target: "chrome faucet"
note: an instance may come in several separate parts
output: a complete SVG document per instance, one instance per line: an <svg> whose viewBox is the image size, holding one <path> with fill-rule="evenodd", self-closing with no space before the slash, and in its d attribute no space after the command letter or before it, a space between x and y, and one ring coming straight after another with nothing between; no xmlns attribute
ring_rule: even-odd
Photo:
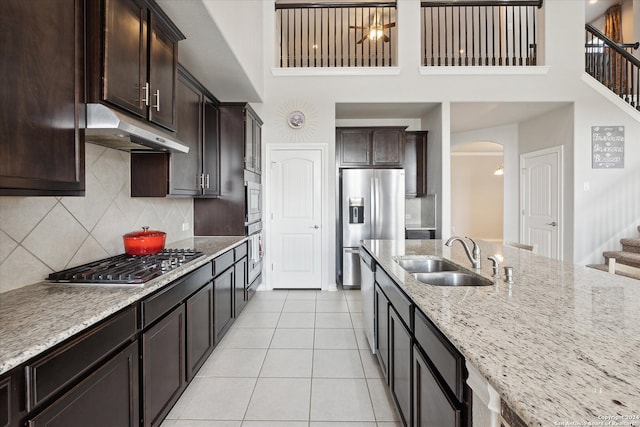
<svg viewBox="0 0 640 427"><path fill-rule="evenodd" d="M480 249L476 242L472 239L468 237L464 237L469 240L473 243L473 250L471 251L469 247L462 237L455 236L448 239L445 245L450 247L454 241L459 241L463 246L467 256L471 262L474 269L481 269L481 254Z"/></svg>

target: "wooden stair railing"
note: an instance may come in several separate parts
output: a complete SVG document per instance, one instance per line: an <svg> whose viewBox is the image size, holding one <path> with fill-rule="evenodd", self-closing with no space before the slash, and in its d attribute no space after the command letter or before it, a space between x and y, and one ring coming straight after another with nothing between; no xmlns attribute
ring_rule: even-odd
<svg viewBox="0 0 640 427"><path fill-rule="evenodd" d="M626 44L620 44L616 43L590 24L585 24L585 71L637 110L640 111L640 59L636 58L631 52L639 47L640 43Z"/></svg>

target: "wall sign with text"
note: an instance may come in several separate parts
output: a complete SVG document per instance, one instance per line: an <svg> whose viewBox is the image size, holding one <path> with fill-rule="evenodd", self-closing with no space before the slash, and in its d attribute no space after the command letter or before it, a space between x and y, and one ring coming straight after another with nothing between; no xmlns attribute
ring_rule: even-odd
<svg viewBox="0 0 640 427"><path fill-rule="evenodd" d="M624 126L591 126L592 150L592 169L624 168Z"/></svg>

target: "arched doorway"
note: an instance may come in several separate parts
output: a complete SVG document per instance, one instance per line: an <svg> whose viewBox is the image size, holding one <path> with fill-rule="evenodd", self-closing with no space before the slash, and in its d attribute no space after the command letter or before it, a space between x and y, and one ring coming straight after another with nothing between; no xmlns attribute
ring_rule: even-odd
<svg viewBox="0 0 640 427"><path fill-rule="evenodd" d="M504 161L503 146L496 143L483 141L461 144L451 148L451 234L471 237L489 241L501 242L503 240L504 172Z"/></svg>

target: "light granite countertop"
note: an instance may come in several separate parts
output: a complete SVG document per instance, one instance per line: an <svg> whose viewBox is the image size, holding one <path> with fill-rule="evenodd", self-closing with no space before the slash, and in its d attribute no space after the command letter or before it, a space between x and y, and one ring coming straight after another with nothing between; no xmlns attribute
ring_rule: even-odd
<svg viewBox="0 0 640 427"><path fill-rule="evenodd" d="M142 286L130 286L78 284L58 284L42 282L0 294L0 374L4 373L72 336L80 332L159 289L180 277L205 264L217 256L247 239L243 236L225 236L221 237L197 237L167 244L167 248L193 248L205 254L201 257L146 283Z"/></svg>
<svg viewBox="0 0 640 427"><path fill-rule="evenodd" d="M513 266L515 283L509 286L499 279L493 286L471 287L432 286L418 282L393 260L399 257L430 255L450 260L468 270L471 265L461 245L456 242L449 248L440 240L420 240L390 241L364 241L365 246L382 267L496 390L507 404L530 426L595 425L640 426L640 281L536 255L526 251L479 241L482 252L482 276L491 279L491 263L486 257L497 253L505 258L502 266Z"/></svg>

